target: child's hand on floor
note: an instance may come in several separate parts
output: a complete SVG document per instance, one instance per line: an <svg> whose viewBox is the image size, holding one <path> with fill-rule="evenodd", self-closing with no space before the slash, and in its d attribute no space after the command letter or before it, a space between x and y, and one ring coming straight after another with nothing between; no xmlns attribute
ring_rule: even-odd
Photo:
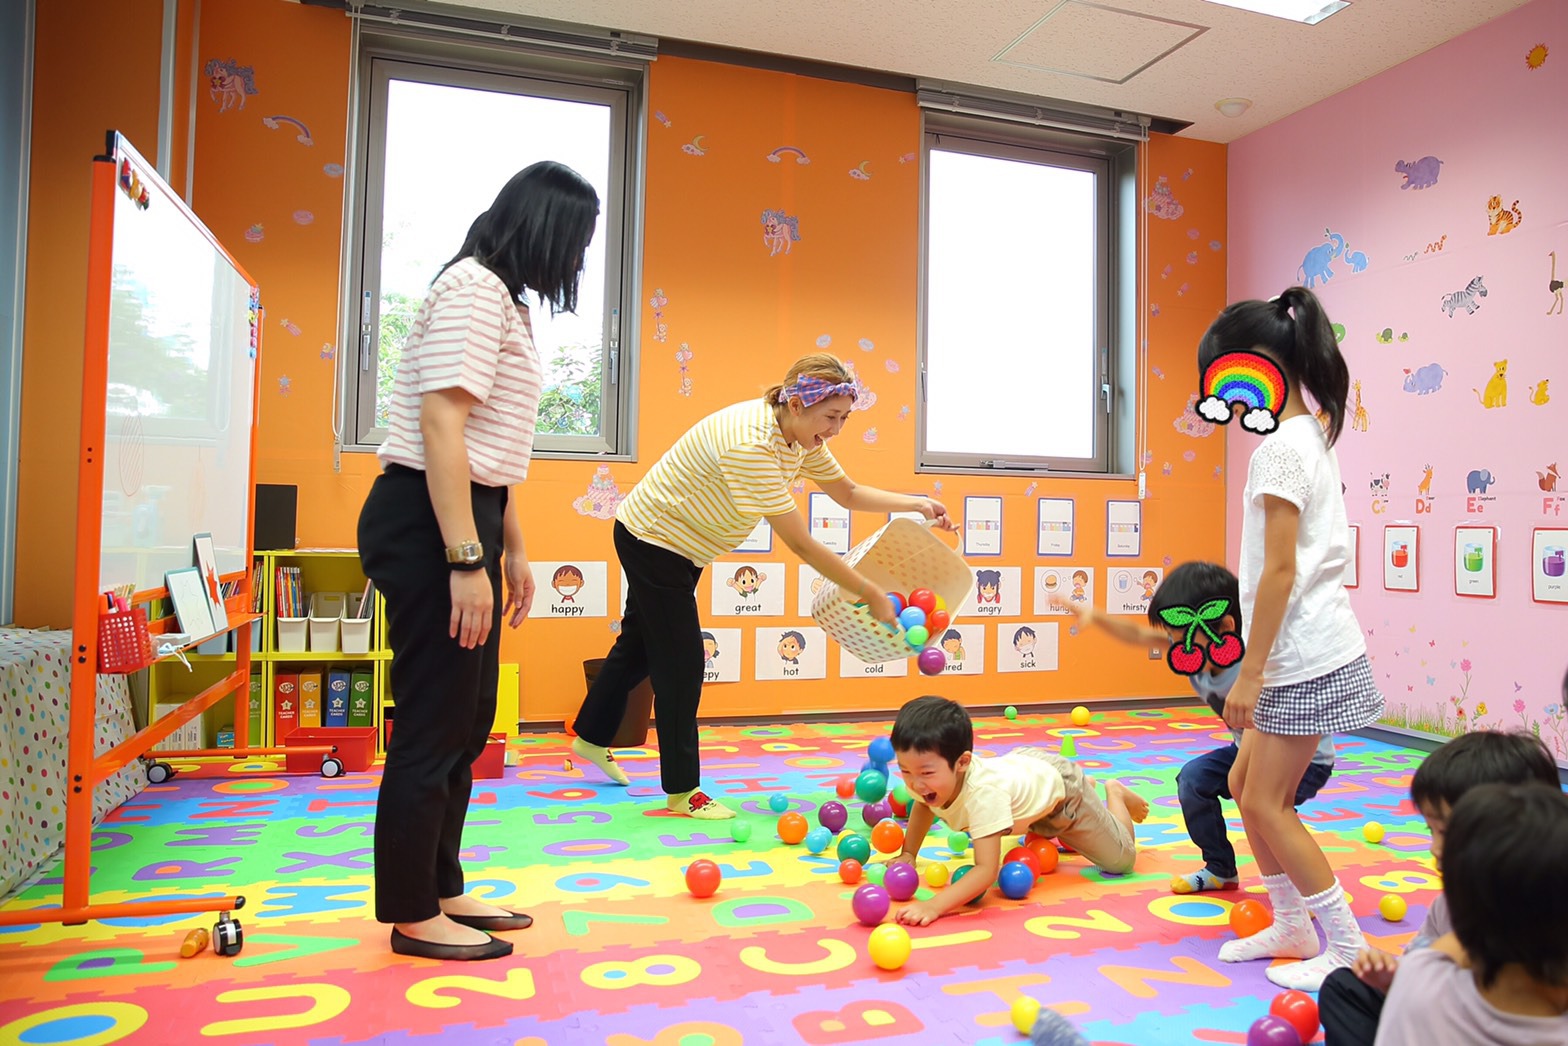
<svg viewBox="0 0 1568 1046"><path fill-rule="evenodd" d="M1398 957L1375 948L1365 948L1360 951L1352 965L1352 970L1363 983L1387 994L1392 983L1399 961Z"/></svg>
<svg viewBox="0 0 1568 1046"><path fill-rule="evenodd" d="M928 925L945 914L942 910L929 902L914 902L898 910L896 914L896 922L911 926L923 926Z"/></svg>

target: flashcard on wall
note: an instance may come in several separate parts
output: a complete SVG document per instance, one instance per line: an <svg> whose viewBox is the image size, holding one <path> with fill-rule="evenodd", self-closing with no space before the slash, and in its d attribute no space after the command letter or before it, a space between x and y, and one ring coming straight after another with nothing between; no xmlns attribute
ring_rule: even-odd
<svg viewBox="0 0 1568 1046"><path fill-rule="evenodd" d="M819 590L829 582L811 566L798 563L798 579L797 612L802 619L811 617L812 601Z"/></svg>
<svg viewBox="0 0 1568 1046"><path fill-rule="evenodd" d="M758 553L772 552L772 533L770 524L764 519L759 521L751 534L736 547L735 552Z"/></svg>
<svg viewBox="0 0 1568 1046"><path fill-rule="evenodd" d="M1058 623L1031 622L1018 625L1002 625L998 627L997 668L999 672L1021 672L1054 671L1058 668L1058 643L1059 627Z"/></svg>
<svg viewBox="0 0 1568 1046"><path fill-rule="evenodd" d="M873 663L869 663L862 661L844 648L839 647L839 678L859 678L906 677L909 673L910 659Z"/></svg>
<svg viewBox="0 0 1568 1046"><path fill-rule="evenodd" d="M1384 546L1382 560L1384 588L1391 591L1419 591L1419 527L1412 525L1389 525L1384 527Z"/></svg>
<svg viewBox="0 0 1568 1046"><path fill-rule="evenodd" d="M712 577L712 615L717 616L782 616L785 611L785 564L776 562L740 562L715 562L710 569Z"/></svg>
<svg viewBox="0 0 1568 1046"><path fill-rule="evenodd" d="M601 561L530 561L537 587L529 618L608 617L608 563Z"/></svg>
<svg viewBox="0 0 1568 1046"><path fill-rule="evenodd" d="M967 556L999 556L1002 549L1002 517L1003 499L999 497L965 496L963 531L963 554Z"/></svg>
<svg viewBox="0 0 1568 1046"><path fill-rule="evenodd" d="M1347 589L1353 589L1359 587L1360 529L1359 524L1350 524L1347 562L1344 574L1344 584Z"/></svg>
<svg viewBox="0 0 1568 1046"><path fill-rule="evenodd" d="M810 533L812 537L829 549L840 554L848 552L851 547L850 529L851 525L851 513L848 508L837 504L828 494L813 491L808 497Z"/></svg>
<svg viewBox="0 0 1568 1046"><path fill-rule="evenodd" d="M975 587L959 610L957 617L988 617L1017 616L1022 613L1021 567L1002 566L975 569Z"/></svg>
<svg viewBox="0 0 1568 1046"><path fill-rule="evenodd" d="M1568 528L1536 528L1532 536L1532 597L1535 602L1568 604L1568 564L1565 560L1565 551L1568 547Z"/></svg>
<svg viewBox="0 0 1568 1046"><path fill-rule="evenodd" d="M926 518L923 513L916 511L906 511L904 512L891 512L887 514L888 522L901 518L905 518L910 519L918 523L922 523L926 522Z"/></svg>
<svg viewBox="0 0 1568 1046"><path fill-rule="evenodd" d="M1495 561L1497 529L1491 526L1460 526L1455 529L1454 546L1455 595L1485 598L1494 598L1496 594L1496 568Z"/></svg>
<svg viewBox="0 0 1568 1046"><path fill-rule="evenodd" d="M760 628L756 630L756 679L761 680L820 679L826 678L826 661L827 639L822 629L811 626Z"/></svg>
<svg viewBox="0 0 1568 1046"><path fill-rule="evenodd" d="M1126 501L1115 500L1107 502L1106 556L1114 558L1136 557L1141 555L1141 503L1137 501Z"/></svg>
<svg viewBox="0 0 1568 1046"><path fill-rule="evenodd" d="M1064 601L1073 605L1094 606L1094 568L1067 565L1063 566L1036 567L1034 571L1034 586L1033 613L1037 615L1056 615L1071 614L1071 609L1055 607L1052 601Z"/></svg>
<svg viewBox="0 0 1568 1046"><path fill-rule="evenodd" d="M741 650L743 631L739 628L710 628L701 632L704 653L703 676L704 683L740 682L741 672Z"/></svg>
<svg viewBox="0 0 1568 1046"><path fill-rule="evenodd" d="M1163 567L1117 567L1107 569L1107 587L1105 612L1109 614L1146 617L1155 591L1163 578Z"/></svg>
<svg viewBox="0 0 1568 1046"><path fill-rule="evenodd" d="M985 671L985 640L986 626L979 624L950 625L937 640L947 659L942 674L963 675L979 675Z"/></svg>
<svg viewBox="0 0 1568 1046"><path fill-rule="evenodd" d="M1037 553L1042 556L1051 555L1071 556L1074 550L1074 527L1075 501L1071 499L1041 498L1038 502L1038 528Z"/></svg>

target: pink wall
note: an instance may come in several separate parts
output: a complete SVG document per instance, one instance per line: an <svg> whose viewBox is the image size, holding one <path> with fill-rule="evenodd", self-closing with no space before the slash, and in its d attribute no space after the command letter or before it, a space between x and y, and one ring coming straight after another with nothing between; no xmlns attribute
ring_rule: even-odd
<svg viewBox="0 0 1568 1046"><path fill-rule="evenodd" d="M1232 144L1229 152L1230 298L1268 297L1303 279L1297 268L1330 230L1349 241L1327 281L1314 281L1332 320L1346 328L1342 344L1364 411L1365 428L1347 429L1338 446L1350 519L1361 527L1360 586L1352 594L1393 724L1448 735L1481 726L1531 727L1568 762L1562 682L1568 659L1568 603L1534 602L1534 529L1568 527L1568 477L1552 482L1549 466L1568 468L1568 319L1550 287L1553 250L1558 280L1568 277L1568 3L1537 1ZM1456 596L1455 526L1474 524L1498 527L1496 599ZM1385 591L1383 571L1385 525L1420 526L1419 592ZM1228 450L1231 555L1239 538L1239 499L1255 437L1231 432ZM1407 189L1394 164L1430 156L1442 159L1436 183ZM1474 311L1444 312L1443 300L1480 275L1487 292ZM1495 363L1506 360L1506 406L1482 406ZM1493 194L1523 215L1517 228L1493 227L1487 204ZM1484 499L1466 492L1471 471L1491 473ZM1372 488L1387 473L1386 498ZM1430 465L1429 496L1419 489Z"/></svg>

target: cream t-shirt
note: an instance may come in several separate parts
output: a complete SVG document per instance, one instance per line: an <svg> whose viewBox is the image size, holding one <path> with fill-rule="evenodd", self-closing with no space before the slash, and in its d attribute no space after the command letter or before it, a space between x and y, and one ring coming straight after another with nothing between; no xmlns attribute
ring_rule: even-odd
<svg viewBox="0 0 1568 1046"><path fill-rule="evenodd" d="M1001 832L1026 832L1030 825L1055 808L1065 798L1065 785L1056 767L1047 760L1021 751L995 757L974 756L959 793L948 807L932 807L934 814L951 828L968 832L972 838L981 838Z"/></svg>

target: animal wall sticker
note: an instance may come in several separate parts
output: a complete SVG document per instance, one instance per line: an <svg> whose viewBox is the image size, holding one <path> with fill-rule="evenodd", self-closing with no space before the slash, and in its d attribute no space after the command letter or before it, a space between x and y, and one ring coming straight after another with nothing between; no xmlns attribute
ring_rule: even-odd
<svg viewBox="0 0 1568 1046"><path fill-rule="evenodd" d="M1411 189L1422 190L1436 185L1438 180L1443 161L1434 156L1428 155L1416 161L1397 161L1394 167L1395 171L1404 176L1404 183L1399 187L1403 190Z"/></svg>
<svg viewBox="0 0 1568 1046"><path fill-rule="evenodd" d="M1451 319L1457 310L1464 309L1467 315L1472 314L1480 308L1480 299L1486 297L1488 292L1483 283L1483 276L1479 275L1469 281L1464 289L1443 295L1440 307Z"/></svg>
<svg viewBox="0 0 1568 1046"><path fill-rule="evenodd" d="M1466 481L1466 489L1469 494L1485 495L1490 485L1496 482L1495 478L1488 468L1469 471Z"/></svg>
<svg viewBox="0 0 1568 1046"><path fill-rule="evenodd" d="M1486 383L1484 392L1479 389L1473 389L1483 407L1488 409L1505 407L1507 400L1507 387L1506 374L1508 359L1494 361L1494 373Z"/></svg>
<svg viewBox="0 0 1568 1046"><path fill-rule="evenodd" d="M1361 390L1361 382L1357 380L1352 383L1353 401L1350 408L1350 424L1353 431L1369 432L1369 418L1366 410L1362 403Z"/></svg>
<svg viewBox="0 0 1568 1046"><path fill-rule="evenodd" d="M1408 368L1404 368L1403 391L1423 396L1428 395L1441 389L1443 380L1448 372L1435 362L1420 367L1413 371Z"/></svg>
<svg viewBox="0 0 1568 1046"><path fill-rule="evenodd" d="M1424 474L1422 479L1418 485L1418 495L1423 498L1430 497L1434 467L1430 464L1424 465Z"/></svg>
<svg viewBox="0 0 1568 1046"><path fill-rule="evenodd" d="M1537 471L1538 485L1542 491L1555 492L1560 475L1558 464L1554 463L1547 466L1546 472Z"/></svg>
<svg viewBox="0 0 1568 1046"><path fill-rule="evenodd" d="M1500 195L1494 195L1489 198L1487 206L1489 226L1488 236L1507 234L1522 224L1522 213L1519 208L1519 201L1515 200L1510 207L1504 208Z"/></svg>
<svg viewBox="0 0 1568 1046"><path fill-rule="evenodd" d="M1321 280L1325 282L1332 278L1334 274L1331 267L1333 260L1341 256L1345 247L1344 237L1325 228L1325 238L1328 242L1314 247L1307 252L1298 270L1298 277L1306 288L1312 289L1317 281Z"/></svg>
<svg viewBox="0 0 1568 1046"><path fill-rule="evenodd" d="M1533 386L1529 400L1533 405L1542 406L1546 405L1549 401L1549 379L1542 379Z"/></svg>
<svg viewBox="0 0 1568 1046"><path fill-rule="evenodd" d="M1550 271L1548 287L1549 291L1553 296L1553 301L1546 315L1562 314L1564 309L1564 282L1556 277L1555 269L1556 255L1554 251L1549 253L1550 263Z"/></svg>

